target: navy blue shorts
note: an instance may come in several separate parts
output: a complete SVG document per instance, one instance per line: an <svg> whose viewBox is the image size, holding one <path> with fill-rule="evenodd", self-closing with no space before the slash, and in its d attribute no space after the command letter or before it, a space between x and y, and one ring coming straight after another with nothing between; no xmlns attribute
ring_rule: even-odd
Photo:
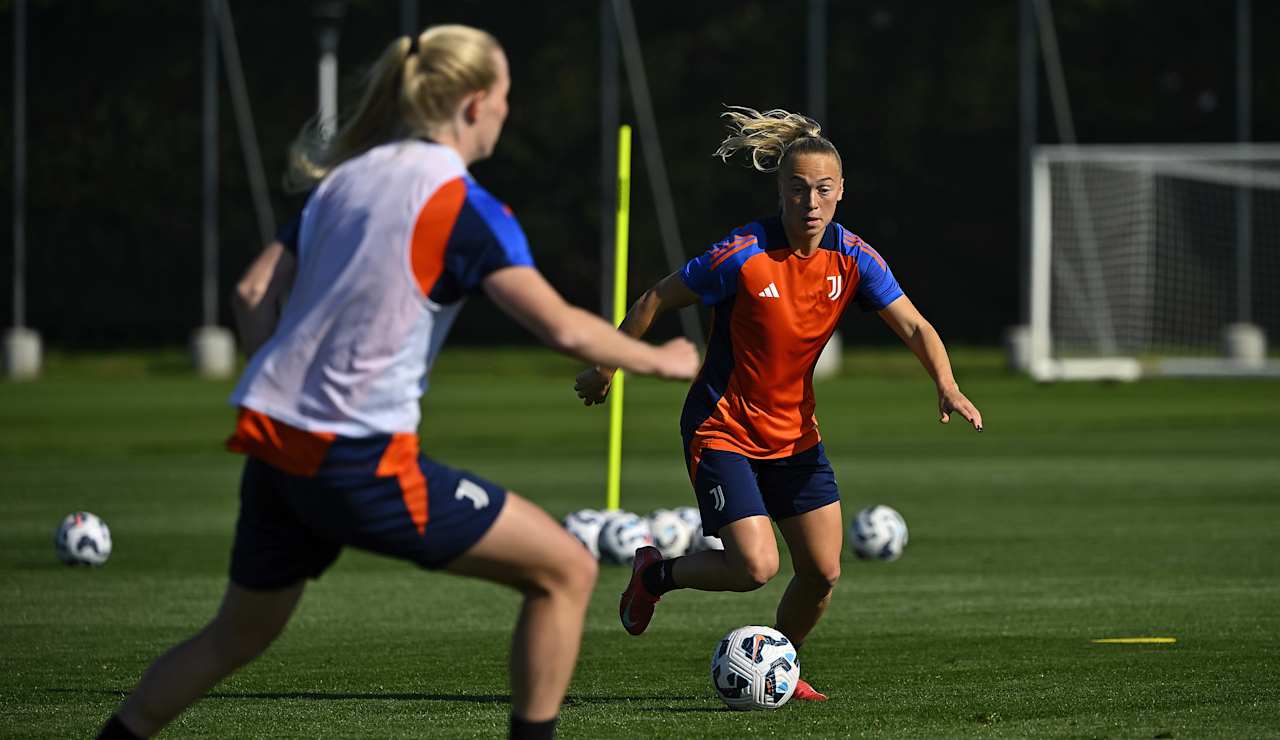
<svg viewBox="0 0 1280 740"><path fill-rule="evenodd" d="M405 454L412 456L395 466L387 465L391 435L361 439L336 438L326 451L317 469L307 475L292 474L252 456L245 463L241 487L241 503L231 560L230 579L242 587L260 590L279 589L319 575L333 563L343 547L350 546L406 560L427 568L441 568L471 547L488 531L506 502L506 489L473 474L445 466L417 453L416 440Z"/></svg>
<svg viewBox="0 0 1280 740"><path fill-rule="evenodd" d="M818 443L812 448L788 457L771 459L753 459L738 453L703 448L694 474L693 483L705 533L714 536L723 525L751 516L766 515L775 520L781 520L817 509L840 500L834 473L822 444Z"/></svg>

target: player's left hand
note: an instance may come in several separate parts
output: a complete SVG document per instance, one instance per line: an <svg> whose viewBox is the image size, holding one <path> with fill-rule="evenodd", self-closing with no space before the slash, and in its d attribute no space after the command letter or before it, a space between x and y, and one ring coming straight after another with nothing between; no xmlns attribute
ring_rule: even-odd
<svg viewBox="0 0 1280 740"><path fill-rule="evenodd" d="M983 431L983 426L981 414L977 409L956 386L946 390L939 390L939 402L940 422L944 424L949 423L951 414L958 414L971 424L979 432Z"/></svg>

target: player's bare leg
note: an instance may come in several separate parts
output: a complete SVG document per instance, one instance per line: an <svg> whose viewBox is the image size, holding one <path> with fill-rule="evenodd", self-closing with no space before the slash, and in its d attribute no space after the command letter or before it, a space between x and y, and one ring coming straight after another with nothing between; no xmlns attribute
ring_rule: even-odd
<svg viewBox="0 0 1280 740"><path fill-rule="evenodd" d="M678 587L709 591L750 591L762 587L778 573L779 559L776 541L770 519L765 516L753 516L737 520L720 528L718 534L724 544L724 551L709 550L682 557L674 562L672 576Z"/></svg>
<svg viewBox="0 0 1280 740"><path fill-rule="evenodd" d="M778 551L772 527L767 516L754 516L735 521L720 528L719 535L724 543L724 551L705 551L686 556L664 560L656 547L648 546L636 550L632 576L619 601L619 614L623 626L631 635L640 635L645 631L663 594L678 588L691 588L710 591L751 591L766 584L778 572Z"/></svg>
<svg viewBox="0 0 1280 740"><path fill-rule="evenodd" d="M510 662L513 716L533 723L556 719L577 660L587 606L596 581L598 564L580 543L536 505L510 492L505 506L487 533L471 548L448 567L449 572L486 579L519 589L525 596L513 638Z"/></svg>
<svg viewBox="0 0 1280 740"><path fill-rule="evenodd" d="M776 628L784 634L799 648L825 612L830 602L833 589L840 576L840 555L843 543L843 533L840 504L836 502L806 513L779 521L779 527L788 545L795 572L778 606ZM804 693L798 685L796 697L821 700L827 698L813 690L802 679Z"/></svg>
<svg viewBox="0 0 1280 740"><path fill-rule="evenodd" d="M827 609L834 587L840 576L840 555L843 542L841 511L839 503L832 503L810 512L781 520L778 525L788 546L795 572L779 604L777 612L777 629L787 635L794 644L801 645Z"/></svg>
<svg viewBox="0 0 1280 740"><path fill-rule="evenodd" d="M229 584L219 612L207 626L193 637L169 650L149 667L134 690L117 713L119 720L134 734L145 737L155 734L224 678L262 653L281 632L287 623L303 591L302 582L284 589L271 591L256 591Z"/></svg>

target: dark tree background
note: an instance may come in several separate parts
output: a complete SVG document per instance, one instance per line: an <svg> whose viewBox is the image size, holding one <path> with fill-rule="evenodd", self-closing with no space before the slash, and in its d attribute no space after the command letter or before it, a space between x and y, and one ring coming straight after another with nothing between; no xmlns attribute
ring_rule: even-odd
<svg viewBox="0 0 1280 740"><path fill-rule="evenodd" d="M200 321L202 10L198 0L29 0L28 322L55 348L82 349L179 344ZM1018 318L1017 9L1015 1L830 0L828 133L845 155L847 190L837 218L880 249L915 302L951 342L992 343ZM543 271L575 303L599 308L600 153L597 3L460 2L419 4L421 23L464 22L491 30L506 46L513 70L512 112L496 156L474 167L475 175L519 214ZM660 2L633 3L686 252L690 257L729 229L771 211L776 200L772 178L709 157L722 135L722 103L805 110L805 2ZM1184 0L1059 0L1053 4L1080 143L1231 141L1234 135L1234 3ZM231 1L277 220L288 219L301 205L278 186L288 143L316 106L316 49L309 3ZM221 103L220 278L223 296L260 246L231 104L224 80ZM357 0L348 4L339 54L345 102L351 101L365 67L400 30L397 0ZM1280 139L1280 3L1253 2L1254 139ZM667 272L640 152L633 187L631 297ZM7 113L0 122L0 213L12 223L12 4L0 1L0 38L6 39L0 95ZM522 332L478 299L454 332L458 342L525 341ZM0 325L10 325L12 254L7 238L0 254ZM878 321L850 315L843 328L854 342L892 341ZM1039 141L1058 141L1042 73ZM633 121L623 78L624 121ZM221 321L231 324L225 298Z"/></svg>

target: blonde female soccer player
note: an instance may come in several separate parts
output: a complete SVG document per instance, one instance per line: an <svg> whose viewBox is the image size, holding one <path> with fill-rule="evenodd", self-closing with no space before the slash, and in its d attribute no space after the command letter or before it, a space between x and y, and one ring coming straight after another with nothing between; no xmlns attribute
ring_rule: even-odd
<svg viewBox="0 0 1280 740"><path fill-rule="evenodd" d="M229 447L247 455L227 592L220 610L205 628L155 661L102 733L105 738L153 735L231 672L259 655L285 627L309 578L317 578L348 545L429 567L509 585L524 594L510 653L512 737L550 737L578 654L584 615L596 576L596 564L583 548L540 508L484 478L425 457L419 451L419 402L432 364L466 296L479 290L555 349L594 362L674 379L690 379L697 370L697 351L683 339L656 348L625 336L591 314L568 305L535 269L523 232L511 212L471 177L467 166L492 154L507 114L508 66L499 44L483 30L443 25L391 43L376 64L358 110L329 146L319 145L308 128L295 147L292 173L300 187L312 190L301 220L296 259L280 244L267 249L241 282L239 312L247 340L261 342L230 400L241 410ZM286 287L291 288L277 322L274 306ZM412 633L402 643L413 650Z"/></svg>
<svg viewBox="0 0 1280 740"><path fill-rule="evenodd" d="M646 629L660 596L678 587L710 591L748 591L761 587L779 572L779 556L770 518L777 522L789 549L795 572L777 609L776 626L799 648L824 613L839 575L843 532L836 481L818 432L812 383L813 367L849 303L877 313L912 350L935 382L941 422L956 412L981 432L982 416L956 385L943 342L899 287L884 259L858 236L832 220L843 194L842 157L812 119L780 110L761 113L746 107L728 111L731 133L715 153L725 160L742 149L756 170L775 172L781 213L744 225L647 291L630 310L620 328L632 337L642 337L660 313L701 302L711 307L712 331L705 361L688 394L681 418L684 453L706 533L722 537L725 549L663 560L656 547L638 549L631 580L620 601L620 617L626 630L636 636ZM608 366L589 368L578 375L576 389L588 406L604 400L614 369ZM793 695L799 699L826 699L802 679Z"/></svg>

